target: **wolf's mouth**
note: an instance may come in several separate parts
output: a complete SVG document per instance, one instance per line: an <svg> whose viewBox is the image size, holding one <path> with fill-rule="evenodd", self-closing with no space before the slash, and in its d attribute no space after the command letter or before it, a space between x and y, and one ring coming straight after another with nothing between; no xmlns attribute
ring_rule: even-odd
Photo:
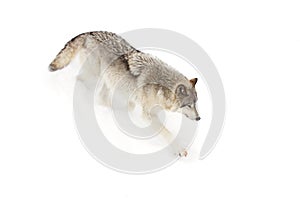
<svg viewBox="0 0 300 200"><path fill-rule="evenodd" d="M201 117L197 117L193 119L191 118L186 114L184 114L187 118L198 121L202 118Z"/></svg>

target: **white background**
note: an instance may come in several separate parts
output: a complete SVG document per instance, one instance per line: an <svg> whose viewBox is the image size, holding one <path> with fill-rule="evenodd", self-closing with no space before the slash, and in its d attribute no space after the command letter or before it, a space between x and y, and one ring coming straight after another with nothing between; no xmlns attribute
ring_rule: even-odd
<svg viewBox="0 0 300 200"><path fill-rule="evenodd" d="M299 75L300 31L299 23L300 15L298 1L214 1L201 1L176 3L172 1L81 1L12 1L0 3L1 35L0 39L1 61L0 88L1 92L0 117L0 199L198 199L299 199L300 169L299 87L300 83ZM222 78L226 93L227 105L226 121L222 137L214 150L205 160L191 162L181 161L163 171L146 175L131 175L118 173L102 166L89 155L81 144L74 127L71 105L67 98L63 98L47 84L49 76L47 67L56 54L69 39L80 33L95 30L106 30L118 33L145 27L165 28L182 33L200 44L213 60Z"/></svg>

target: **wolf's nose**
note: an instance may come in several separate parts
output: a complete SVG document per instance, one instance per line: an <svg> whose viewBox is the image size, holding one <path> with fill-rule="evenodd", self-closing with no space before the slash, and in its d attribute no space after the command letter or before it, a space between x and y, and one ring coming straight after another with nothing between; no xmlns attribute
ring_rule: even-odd
<svg viewBox="0 0 300 200"><path fill-rule="evenodd" d="M198 117L197 116L196 121L198 121L202 118Z"/></svg>

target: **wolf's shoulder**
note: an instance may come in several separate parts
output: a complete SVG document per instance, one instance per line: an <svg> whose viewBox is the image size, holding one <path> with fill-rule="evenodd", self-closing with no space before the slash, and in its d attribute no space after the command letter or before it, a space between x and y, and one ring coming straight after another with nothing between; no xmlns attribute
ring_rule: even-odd
<svg viewBox="0 0 300 200"><path fill-rule="evenodd" d="M153 70L156 68L162 67L162 66L166 65L165 63L156 57L146 53L145 53L137 50L127 55L127 60L130 71L134 76L136 76L140 75L143 71L151 69Z"/></svg>

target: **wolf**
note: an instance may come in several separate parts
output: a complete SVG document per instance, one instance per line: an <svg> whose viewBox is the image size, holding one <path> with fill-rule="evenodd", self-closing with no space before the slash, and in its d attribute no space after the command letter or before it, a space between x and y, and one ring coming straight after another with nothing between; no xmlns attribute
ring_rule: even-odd
<svg viewBox="0 0 300 200"><path fill-rule="evenodd" d="M51 72L63 69L70 64L77 54L80 54L80 58L84 59L89 56L96 60L92 70L97 76L101 77L101 87L99 91L101 104L109 106L113 91L120 90L129 94L130 98L123 101L128 101L129 110L133 110L136 104L141 105L144 118L149 120L157 118L157 113L152 112L154 106L159 106L161 109L173 112L178 112L184 115L189 119L199 121L200 117L198 113L196 104L198 99L195 87L198 79L196 78L189 79L173 68L159 59L147 53L142 52L136 49L121 37L114 33L103 31L96 31L81 34L70 40L58 54L48 67ZM162 133L167 140L171 138L171 134L161 123L162 129ZM187 149L179 149L176 153L180 156L187 156Z"/></svg>

